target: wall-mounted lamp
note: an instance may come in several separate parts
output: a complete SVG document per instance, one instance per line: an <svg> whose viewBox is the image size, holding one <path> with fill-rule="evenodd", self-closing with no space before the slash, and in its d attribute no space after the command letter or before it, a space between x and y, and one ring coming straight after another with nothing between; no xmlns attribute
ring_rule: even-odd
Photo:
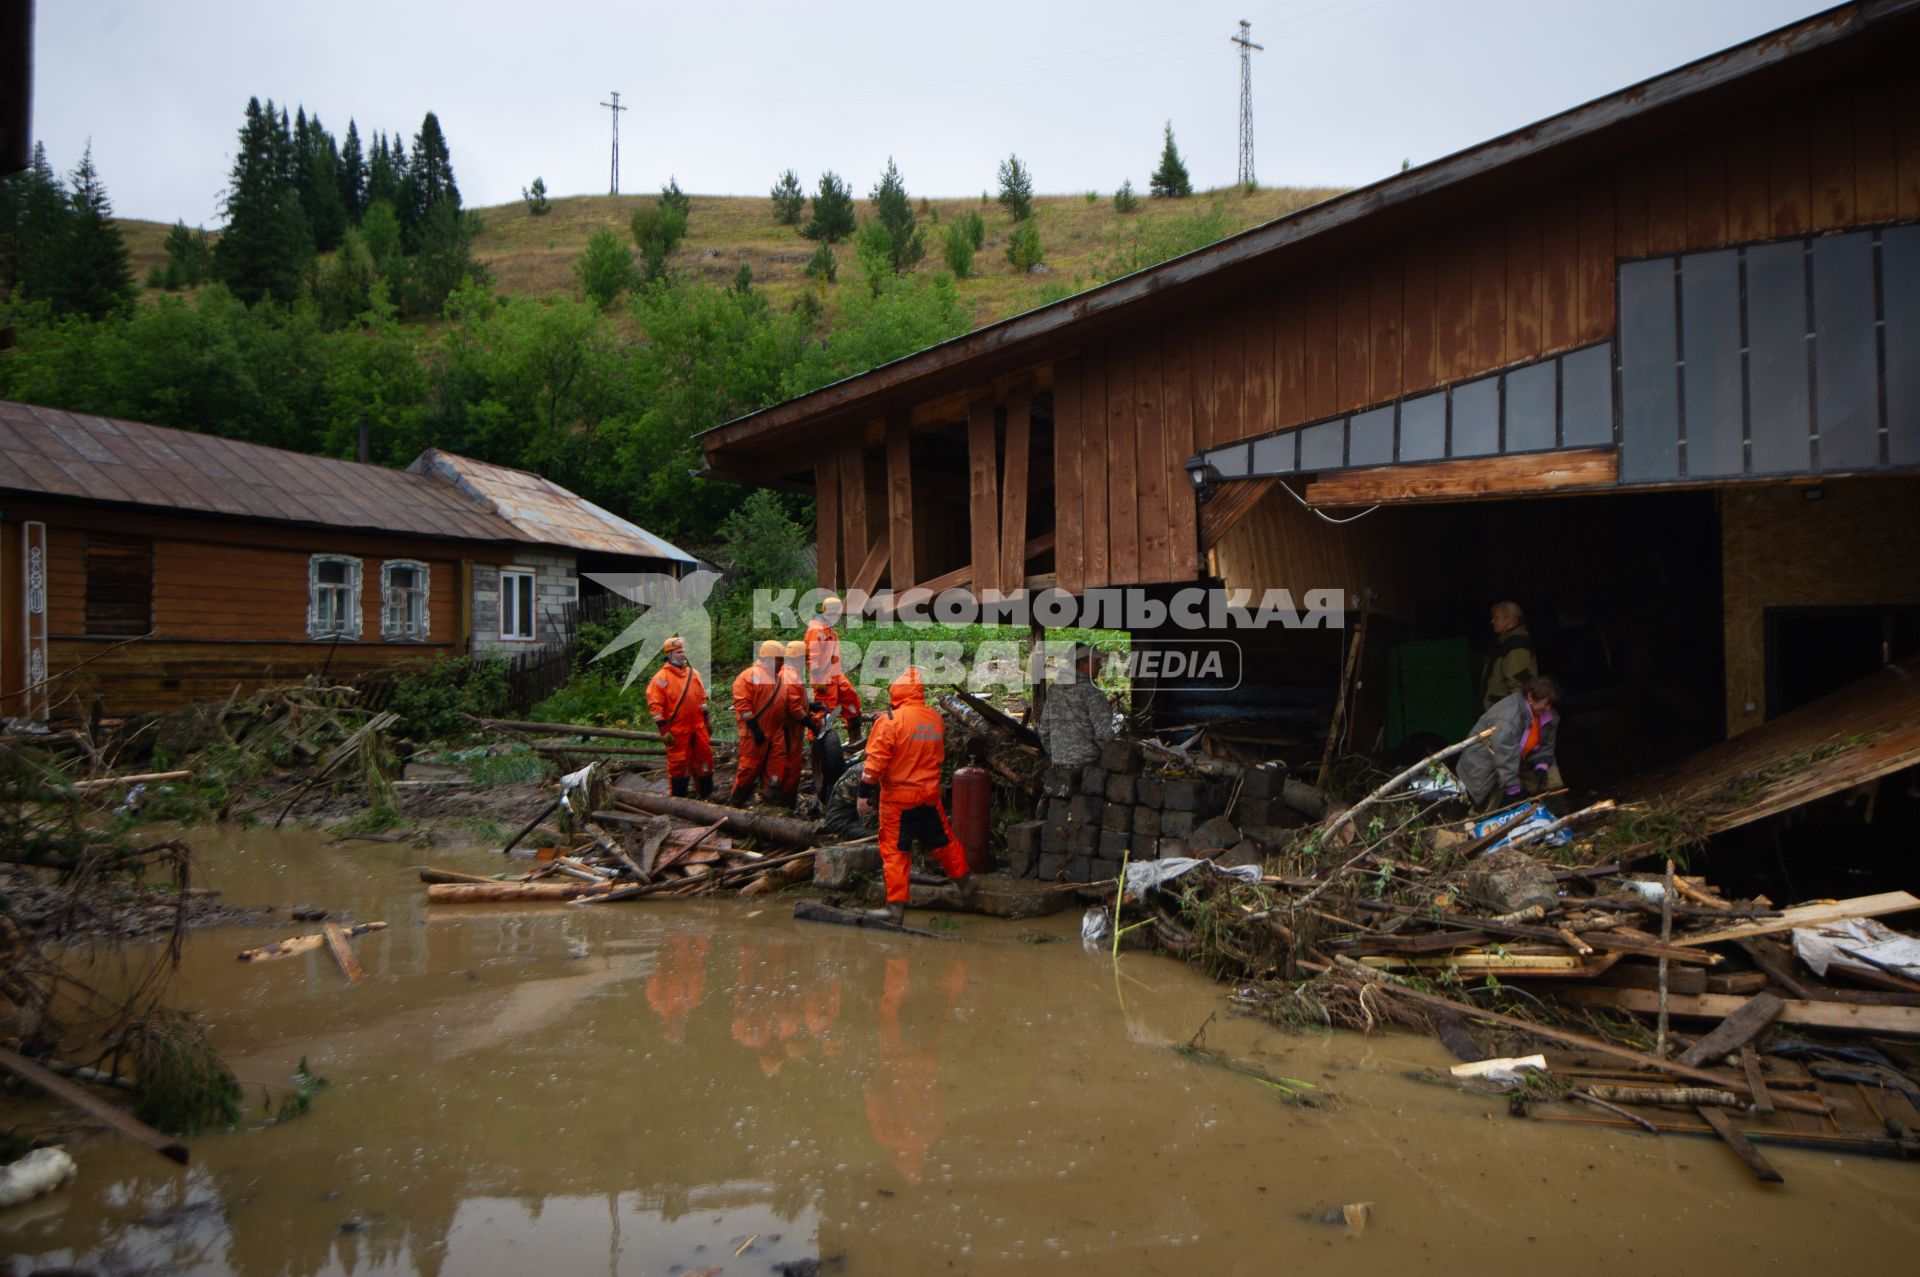
<svg viewBox="0 0 1920 1277"><path fill-rule="evenodd" d="M1185 469L1195 491L1198 504L1205 504L1215 494L1216 486L1222 479L1220 472L1202 456L1196 456L1185 462Z"/></svg>

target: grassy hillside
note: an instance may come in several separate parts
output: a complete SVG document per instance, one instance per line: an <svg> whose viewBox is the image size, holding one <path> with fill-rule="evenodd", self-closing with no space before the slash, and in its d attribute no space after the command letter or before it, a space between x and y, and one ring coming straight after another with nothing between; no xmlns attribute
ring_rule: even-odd
<svg viewBox="0 0 1920 1277"><path fill-rule="evenodd" d="M959 284L961 296L973 307L976 323L987 323L1030 308L1046 284L1093 283L1103 259L1132 240L1144 220L1205 211L1217 203L1230 224L1242 229L1276 219L1336 193L1330 189L1271 188L1248 193L1232 187L1181 201L1142 200L1139 212L1123 216L1116 211L1109 193L1089 202L1083 195L1037 197L1035 202L1048 275L1018 275L1005 257L1010 220L997 204L983 205L978 198L929 200L921 205L921 219L929 228L929 257L920 270L942 269L939 229L971 208L987 221L987 243L974 259L972 276ZM651 193L631 196L578 196L553 200L549 214L531 217L522 201L480 210L486 227L474 251L491 269L497 289L503 293L538 296L575 293L572 265L594 232L611 226L625 238L631 212L655 198ZM718 283L730 281L744 263L776 302L788 301L810 285L803 270L815 244L775 221L766 196L692 196L689 235L675 256L682 275ZM128 220L120 222L132 255L136 279L144 281L149 266L164 260L165 225ZM843 285L859 278L850 243L836 246ZM872 210L865 199L857 203L863 222Z"/></svg>

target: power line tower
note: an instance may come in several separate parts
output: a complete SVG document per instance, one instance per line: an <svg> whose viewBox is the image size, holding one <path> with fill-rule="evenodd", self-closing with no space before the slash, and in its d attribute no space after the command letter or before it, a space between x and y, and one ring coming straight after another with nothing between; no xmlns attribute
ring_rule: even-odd
<svg viewBox="0 0 1920 1277"><path fill-rule="evenodd" d="M619 166L620 160L619 123L620 113L631 108L620 105L620 92L610 91L611 101L599 104L611 110L612 116L612 137L610 195L619 195Z"/></svg>
<svg viewBox="0 0 1920 1277"><path fill-rule="evenodd" d="M1250 41L1250 23L1244 19L1239 22L1240 31L1229 39L1240 49L1240 103L1237 183L1244 187L1255 185L1254 134L1251 100L1251 52L1264 49L1263 45Z"/></svg>

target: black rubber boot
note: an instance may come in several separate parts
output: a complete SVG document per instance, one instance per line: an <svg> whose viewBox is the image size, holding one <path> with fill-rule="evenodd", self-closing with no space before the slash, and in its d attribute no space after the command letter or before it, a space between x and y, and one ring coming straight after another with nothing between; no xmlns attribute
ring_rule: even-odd
<svg viewBox="0 0 1920 1277"><path fill-rule="evenodd" d="M687 797L689 790L689 778L685 776L670 778L670 795L678 797Z"/></svg>
<svg viewBox="0 0 1920 1277"><path fill-rule="evenodd" d="M714 781L710 774L697 777L697 792L699 797L703 799L710 799L714 791Z"/></svg>

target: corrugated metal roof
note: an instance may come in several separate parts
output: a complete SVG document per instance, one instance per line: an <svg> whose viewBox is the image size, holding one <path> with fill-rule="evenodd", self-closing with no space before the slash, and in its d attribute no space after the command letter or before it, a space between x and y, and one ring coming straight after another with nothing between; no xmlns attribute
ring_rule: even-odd
<svg viewBox="0 0 1920 1277"><path fill-rule="evenodd" d="M451 484L489 506L521 532L526 540L584 550L693 563L697 560L679 548L541 476L429 448L408 469L415 474L430 475Z"/></svg>
<svg viewBox="0 0 1920 1277"><path fill-rule="evenodd" d="M0 489L169 510L470 540L515 542L531 539L509 521L448 484L380 466L301 454L193 432L0 400Z"/></svg>

